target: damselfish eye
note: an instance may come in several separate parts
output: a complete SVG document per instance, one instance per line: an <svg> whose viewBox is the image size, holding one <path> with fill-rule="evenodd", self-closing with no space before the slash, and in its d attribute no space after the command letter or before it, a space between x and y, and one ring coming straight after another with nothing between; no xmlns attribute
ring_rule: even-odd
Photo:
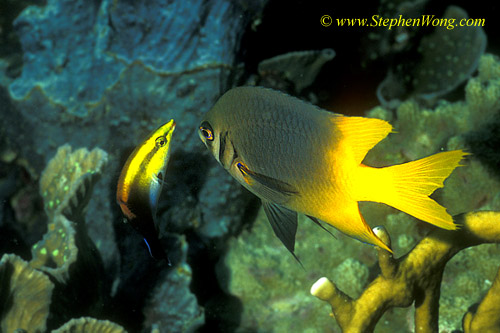
<svg viewBox="0 0 500 333"><path fill-rule="evenodd" d="M202 123L199 128L200 132L205 139L209 141L213 141L214 140L214 136L212 128L209 123L205 121L205 122Z"/></svg>
<svg viewBox="0 0 500 333"><path fill-rule="evenodd" d="M159 136L161 137L156 138L155 143L156 147L160 148L161 147L165 146L166 142L166 140L164 136Z"/></svg>

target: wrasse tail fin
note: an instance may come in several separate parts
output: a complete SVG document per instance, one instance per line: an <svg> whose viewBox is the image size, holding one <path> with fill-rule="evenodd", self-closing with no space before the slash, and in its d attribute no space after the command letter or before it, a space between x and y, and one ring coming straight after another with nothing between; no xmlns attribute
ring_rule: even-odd
<svg viewBox="0 0 500 333"><path fill-rule="evenodd" d="M443 152L411 162L379 169L361 166L358 188L364 183L366 193L362 194L359 201L372 201L384 203L402 211L419 219L444 229L453 230L458 228L452 218L445 208L429 197L436 189L443 187L443 182L459 164L463 157L468 154L460 150Z"/></svg>
<svg viewBox="0 0 500 333"><path fill-rule="evenodd" d="M147 247L152 258L156 259L157 260L166 260L168 266L172 266L172 265L167 255L161 246L159 240L148 241L145 237L144 241Z"/></svg>

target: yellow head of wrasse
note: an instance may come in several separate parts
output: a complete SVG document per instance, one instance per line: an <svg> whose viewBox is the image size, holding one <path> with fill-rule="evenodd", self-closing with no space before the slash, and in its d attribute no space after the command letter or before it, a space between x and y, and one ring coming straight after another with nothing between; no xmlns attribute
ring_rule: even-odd
<svg viewBox="0 0 500 333"><path fill-rule="evenodd" d="M150 134L132 153L127 160L121 172L118 183L117 190L117 201L124 215L133 227L143 235L152 255L158 236L154 222L158 200L165 177L165 171L169 157L169 149L172 136L175 126L174 120L170 120L169 122L161 126Z"/></svg>

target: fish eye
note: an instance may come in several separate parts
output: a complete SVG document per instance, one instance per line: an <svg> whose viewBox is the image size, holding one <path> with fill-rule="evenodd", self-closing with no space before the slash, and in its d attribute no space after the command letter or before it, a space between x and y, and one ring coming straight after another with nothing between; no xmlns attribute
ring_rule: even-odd
<svg viewBox="0 0 500 333"><path fill-rule="evenodd" d="M165 146L166 142L165 137L163 136L159 136L161 137L156 138L155 143L156 147L160 148L161 147Z"/></svg>
<svg viewBox="0 0 500 333"><path fill-rule="evenodd" d="M213 141L214 139L213 131L212 128L209 123L205 121L200 125L199 129L204 138L209 141Z"/></svg>

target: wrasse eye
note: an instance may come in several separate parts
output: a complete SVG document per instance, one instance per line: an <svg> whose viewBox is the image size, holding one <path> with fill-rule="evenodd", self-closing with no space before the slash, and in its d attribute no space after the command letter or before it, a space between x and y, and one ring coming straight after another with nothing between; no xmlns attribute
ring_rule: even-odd
<svg viewBox="0 0 500 333"><path fill-rule="evenodd" d="M199 128L200 132L205 139L209 141L213 141L214 139L213 129L212 128L209 123L205 121L205 122L202 123Z"/></svg>
<svg viewBox="0 0 500 333"><path fill-rule="evenodd" d="M166 140L164 136L159 136L161 137L156 138L155 143L156 147L158 147L158 148L162 147L166 145Z"/></svg>

